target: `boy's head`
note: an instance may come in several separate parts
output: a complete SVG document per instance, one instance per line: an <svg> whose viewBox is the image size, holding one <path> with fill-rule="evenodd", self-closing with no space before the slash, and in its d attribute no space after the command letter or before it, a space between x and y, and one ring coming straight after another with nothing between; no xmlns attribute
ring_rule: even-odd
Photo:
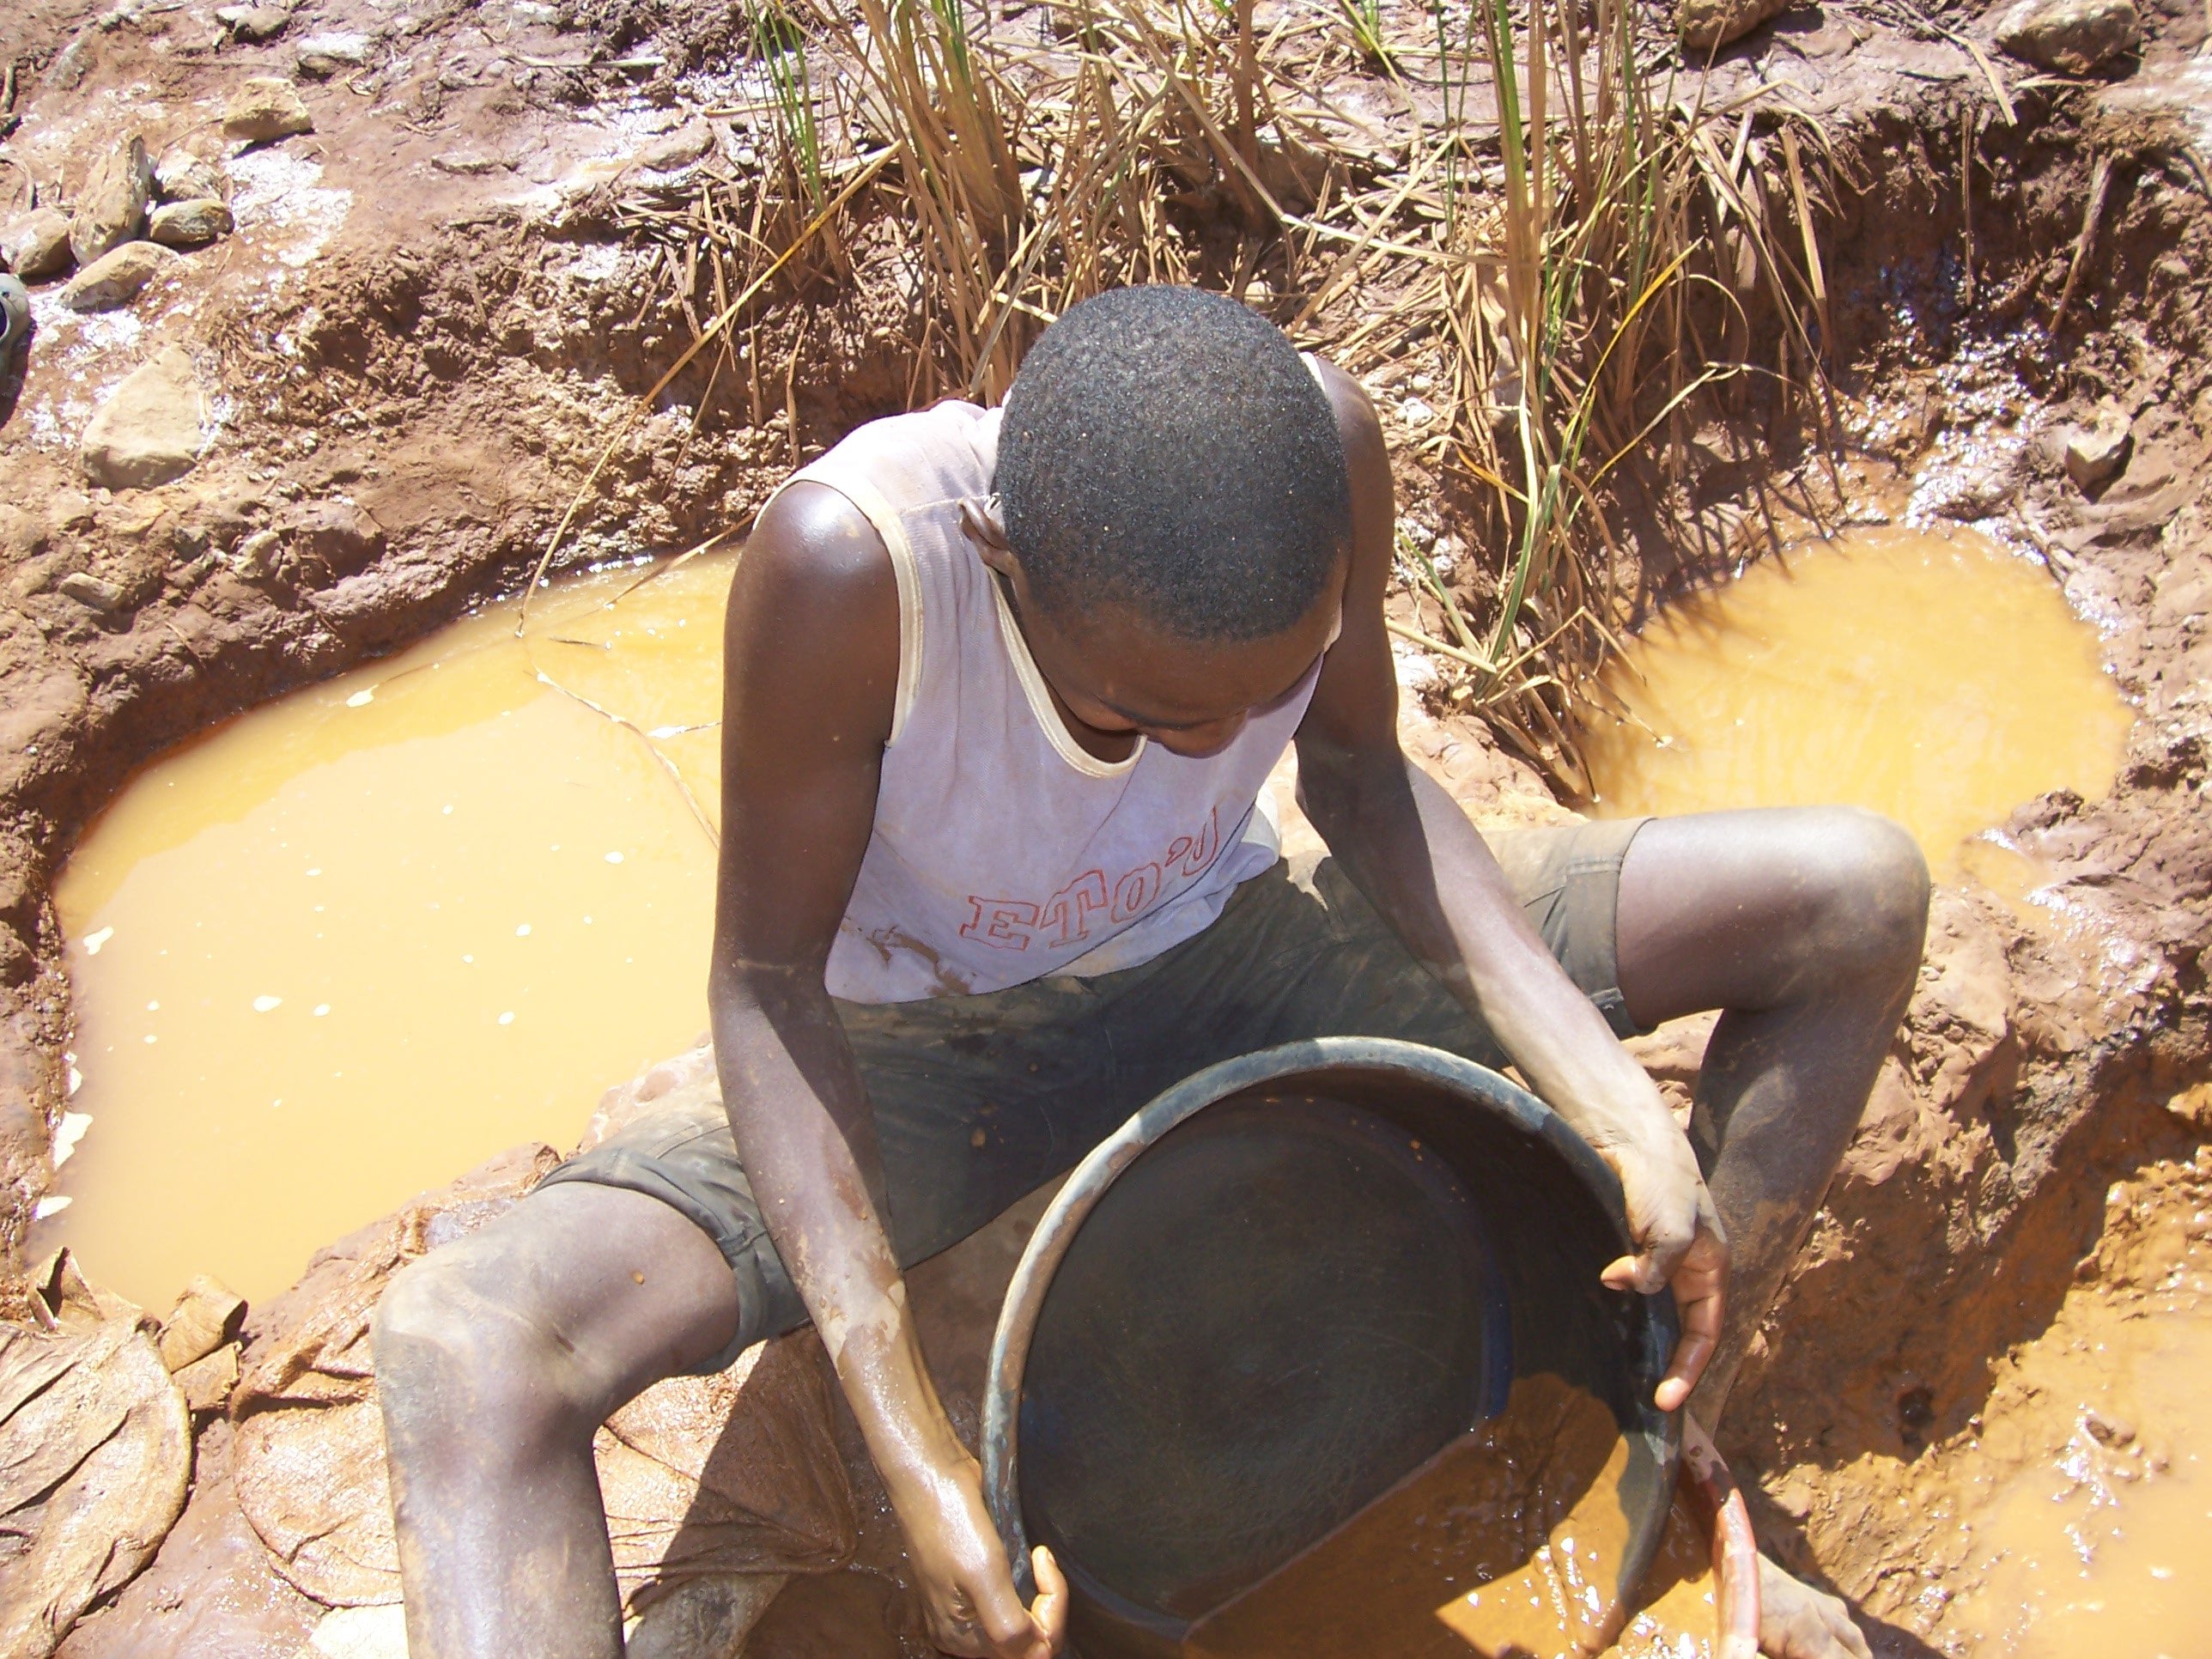
<svg viewBox="0 0 2212 1659"><path fill-rule="evenodd" d="M1343 451L1330 401L1284 333L1238 302L1188 288L1139 287L1110 291L1073 307L1047 330L1025 358L1006 401L995 476L1006 550L1034 649L1048 634L1062 672L1039 651L1040 665L1070 702L1108 680L1143 707L1103 700L1127 728L1151 731L1173 748L1176 727L1218 727L1289 685L1267 685L1288 653L1309 667L1333 626L1351 538L1350 495ZM1249 699L1236 710L1210 708L1200 682ZM1129 660L1130 641L1142 641L1146 663ZM1095 660L1111 639L1113 663Z"/></svg>

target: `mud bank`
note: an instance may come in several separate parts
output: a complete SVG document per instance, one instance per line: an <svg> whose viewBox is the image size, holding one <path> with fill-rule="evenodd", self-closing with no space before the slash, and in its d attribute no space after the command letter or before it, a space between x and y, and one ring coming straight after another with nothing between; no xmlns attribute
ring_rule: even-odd
<svg viewBox="0 0 2212 1659"><path fill-rule="evenodd" d="M1994 19L1964 9L1907 23L1889 9L1844 4L1795 9L1718 60L1701 95L1746 121L1784 99L1818 113L1838 157L1821 338L1838 388L1826 428L1753 396L1622 484L1622 556L1643 607L1759 554L1778 514L1836 522L1867 497L1852 469L1911 477L1908 514L1960 521L2045 561L2137 712L2120 779L2108 799L2042 798L2006 825L2007 875L1948 883L1936 897L1923 981L1863 1127L1733 1403L1721 1443L1750 1489L1762 1537L1790 1565L1854 1597L1887 1654L1966 1650L1948 1607L1978 1569L1897 1499L1948 1478L2007 1412L2007 1353L2050 1331L2069 1298L2128 1283L2106 1193L2124 1179L2154 1208L2198 1201L2179 1176L2208 1132L2196 1088L2212 1071L2202 951L2212 924L2212 805L2207 803L2212 472L2212 222L2203 191L2204 17L2193 5L2147 9L2142 48L2106 82L2038 75L1994 52ZM405 15L331 0L254 40L204 7L94 9L46 0L11 21L19 127L5 151L44 192L72 192L123 124L229 167L236 234L167 270L131 310L74 319L42 305L23 382L0 388L0 1313L32 1315L22 1232L50 1184L71 1021L50 880L93 813L150 757L234 712L416 640L478 600L517 591L611 433L676 361L691 328L624 205L644 175L680 176L696 111L734 94L712 79L713 24L680 8L595 16L522 3ZM563 567L685 547L744 521L790 464L906 398L913 287L863 230L845 278L772 295L725 368L685 370L618 441L564 543ZM242 1398L222 1388L200 1402L193 1496L149 1572L80 1626L66 1652L295 1652L326 1607L270 1568L233 1483ZM190 472L153 489L89 485L78 449L95 406L158 345L185 352L204 444ZM879 1633L902 1624L896 1532L848 1429L825 1414L852 1485L850 1533L762 1574L851 1561L780 1603L755 1650L851 1615ZM1462 714L1411 653L1408 743L1486 823L1563 815L1533 772ZM1415 532L1449 539L1461 488L1419 449L1418 356L1370 377L1398 447L1401 507ZM261 149L213 143L224 100L256 74L295 80L314 130ZM2103 421L2125 435L2118 469L2085 488L2068 470L2067 437ZM1704 1033L1693 1026L1647 1040L1644 1058L1673 1091L1693 1081ZM249 1316L245 1370L300 1334L283 1301ZM953 1291L933 1352L956 1374L982 1300ZM362 61L303 75L301 39L357 34ZM1747 337L1779 338L1779 320L1747 290ZM1434 635L1443 627L1410 590L1395 612Z"/></svg>

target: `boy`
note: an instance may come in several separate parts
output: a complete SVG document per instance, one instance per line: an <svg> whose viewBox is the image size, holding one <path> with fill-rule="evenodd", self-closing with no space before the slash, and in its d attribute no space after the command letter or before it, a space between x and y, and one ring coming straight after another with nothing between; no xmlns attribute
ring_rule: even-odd
<svg viewBox="0 0 2212 1659"><path fill-rule="evenodd" d="M1520 1072L1620 1172L1639 1252L1607 1268L1607 1282L1676 1296L1684 1335L1657 1397L1711 1421L1853 1130L1914 978L1924 925L1927 877L1914 844L1886 821L1841 809L1747 812L1482 837L1396 744L1396 679L1382 615L1393 550L1392 481L1376 415L1357 385L1235 302L1185 289L1117 290L1072 309L1032 349L1000 412L955 403L868 425L798 475L763 510L732 586L726 631L723 831L710 1005L725 1111L655 1115L562 1168L505 1218L419 1264L386 1297L375 1339L414 1655L617 1656L620 1613L589 1451L593 1427L623 1401L671 1372L720 1368L751 1341L814 1322L899 1515L935 1641L951 1654L1046 1659L1062 1646L1066 1594L1047 1554L1025 1608L981 1500L978 1468L953 1434L926 1373L900 1275L1076 1161L1152 1093L1217 1060L1298 1037L1350 1032L1419 1040ZM1722 1008L1686 1139L1617 1036L1710 1008ZM1786 1659L1868 1652L1839 1604L1767 1571L1766 1650ZM1294 873L1280 864L1258 793L1285 745L1297 743L1302 803L1334 856Z"/></svg>

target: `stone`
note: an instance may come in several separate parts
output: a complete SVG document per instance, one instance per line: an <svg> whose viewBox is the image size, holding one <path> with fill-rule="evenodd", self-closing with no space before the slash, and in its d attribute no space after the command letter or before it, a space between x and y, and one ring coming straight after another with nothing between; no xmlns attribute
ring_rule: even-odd
<svg viewBox="0 0 2212 1659"><path fill-rule="evenodd" d="M2107 405L2099 410L2094 423L2087 428L2077 428L2068 430L2063 447L2063 464L2069 478L2085 495L2110 480L2125 466L2130 445L2129 420L2122 411Z"/></svg>
<svg viewBox="0 0 2212 1659"><path fill-rule="evenodd" d="M82 266L143 235L154 181L153 170L143 139L135 134L98 161L76 199L70 222L70 246L76 260Z"/></svg>
<svg viewBox="0 0 2212 1659"><path fill-rule="evenodd" d="M163 1368L134 1310L89 1323L48 1306L40 1296L43 1328L0 1322L0 1530L10 1546L0 1561L0 1651L15 1659L45 1659L88 1607L118 1592L152 1557L183 1508L192 1455L190 1419L182 1393Z"/></svg>
<svg viewBox="0 0 2212 1659"><path fill-rule="evenodd" d="M77 312L97 312L118 308L131 302L155 276L179 262L179 255L151 241L137 240L125 243L78 270L61 291L62 303Z"/></svg>
<svg viewBox="0 0 2212 1659"><path fill-rule="evenodd" d="M131 374L94 415L84 434L81 455L86 475L94 483L112 489L147 489L179 477L193 467L204 445L202 400L191 361L181 349L171 347Z"/></svg>
<svg viewBox="0 0 2212 1659"><path fill-rule="evenodd" d="M228 5L216 9L215 18L235 40L248 43L262 43L281 34L291 21L291 12L276 5L256 4L252 5Z"/></svg>
<svg viewBox="0 0 2212 1659"><path fill-rule="evenodd" d="M702 121L688 125L640 150L637 160L641 167L654 172L675 172L696 162L713 150L715 135Z"/></svg>
<svg viewBox="0 0 2212 1659"><path fill-rule="evenodd" d="M372 43L368 36L356 33L325 32L309 35L296 42L295 60L300 73L318 79L326 79L344 70L366 68L370 61Z"/></svg>
<svg viewBox="0 0 2212 1659"><path fill-rule="evenodd" d="M295 89L289 82L273 77L252 77L241 82L231 94L225 107L222 127L227 137L252 143L268 142L313 131L313 118Z"/></svg>
<svg viewBox="0 0 2212 1659"><path fill-rule="evenodd" d="M32 281L67 272L75 259L70 246L69 217L55 208L43 206L14 216L0 230L0 262L18 276Z"/></svg>
<svg viewBox="0 0 2212 1659"><path fill-rule="evenodd" d="M240 542L233 556L234 568L240 576L249 581L264 580L275 574L282 540L276 530L264 528L252 532Z"/></svg>
<svg viewBox="0 0 2212 1659"><path fill-rule="evenodd" d="M1711 55L1786 9L1790 0L1680 0L1677 14L1677 32L1684 49L1692 54Z"/></svg>
<svg viewBox="0 0 2212 1659"><path fill-rule="evenodd" d="M0 504L0 560L19 564L45 551L51 537L47 526L28 513L12 505Z"/></svg>
<svg viewBox="0 0 2212 1659"><path fill-rule="evenodd" d="M163 1364L173 1373L211 1354L236 1337L246 1312L245 1299L211 1277L199 1274L191 1279L161 1330L159 1347Z"/></svg>
<svg viewBox="0 0 2212 1659"><path fill-rule="evenodd" d="M126 595L122 589L115 584L82 572L76 572L63 575L57 585L58 591L96 612L108 614L123 608Z"/></svg>
<svg viewBox="0 0 2212 1659"><path fill-rule="evenodd" d="M230 233L234 224L228 205L216 198L165 203L154 210L149 222L149 240L169 247L182 248L203 246Z"/></svg>
<svg viewBox="0 0 2212 1659"><path fill-rule="evenodd" d="M172 1376L184 1395L188 1409L196 1413L225 1410L240 1375L240 1345L233 1341L172 1372Z"/></svg>
<svg viewBox="0 0 2212 1659"><path fill-rule="evenodd" d="M221 170L210 161L188 154L180 154L162 159L155 168L155 193L163 203L222 198L224 181Z"/></svg>
<svg viewBox="0 0 2212 1659"><path fill-rule="evenodd" d="M2133 0L2021 0L1998 21L1997 40L2005 51L2046 70L2084 76L2139 43L2141 18Z"/></svg>

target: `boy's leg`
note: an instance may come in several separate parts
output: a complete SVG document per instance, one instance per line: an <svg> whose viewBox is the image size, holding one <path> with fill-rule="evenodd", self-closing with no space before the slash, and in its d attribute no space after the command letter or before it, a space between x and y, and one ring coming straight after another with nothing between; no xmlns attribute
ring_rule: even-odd
<svg viewBox="0 0 2212 1659"><path fill-rule="evenodd" d="M1630 1016L1646 1027L1693 1012L1723 1010L1704 1060L1691 1133L1728 1234L1731 1255L1728 1328L1690 1407L1709 1428L1716 1424L1747 1346L1773 1300L1856 1128L1915 982L1924 941L1929 886L1925 863L1910 836L1888 820L1850 808L1749 810L1650 821L1630 846L1621 868L1616 924L1620 983Z"/></svg>
<svg viewBox="0 0 2212 1659"><path fill-rule="evenodd" d="M620 1605L592 1451L593 1432L605 1417L652 1382L708 1361L736 1337L740 1310L732 1268L708 1232L669 1205L636 1192L576 1182L539 1192L476 1233L434 1253L397 1279L378 1310L374 1340L406 1601L409 1650L415 1659L527 1654L537 1659L617 1659L621 1652Z"/></svg>
<svg viewBox="0 0 2212 1659"><path fill-rule="evenodd" d="M1722 1010L1700 1075L1691 1133L1730 1242L1729 1307L1723 1340L1689 1407L1708 1428L1717 1423L1751 1336L1764 1319L1856 1129L1915 981L1923 945L1929 885L1925 864L1911 838L1888 820L1844 808L1805 808L1721 813L1650 821L1632 844L1621 867L1617 917L1620 983L1630 1016L1645 1025L1714 1007ZM1801 1583L1761 1557L1761 1651L1778 1659L1865 1659L1869 1649L1839 1600Z"/></svg>

